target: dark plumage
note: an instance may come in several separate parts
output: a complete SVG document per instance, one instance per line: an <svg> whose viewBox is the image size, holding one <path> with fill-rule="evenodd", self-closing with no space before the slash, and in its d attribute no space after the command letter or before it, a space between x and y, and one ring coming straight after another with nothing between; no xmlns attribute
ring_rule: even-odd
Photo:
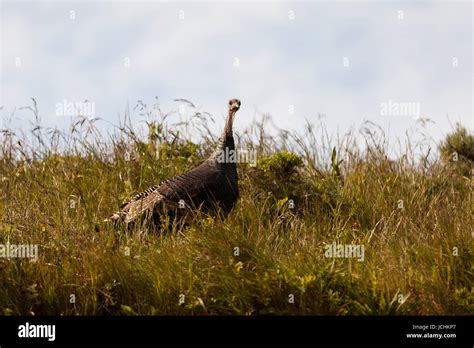
<svg viewBox="0 0 474 348"><path fill-rule="evenodd" d="M224 216L231 211L239 195L235 156L229 158L224 155L235 153L235 147L232 129L235 115L240 107L240 101L236 99L230 99L228 106L229 110L224 130L217 148L213 154L198 167L167 180L160 185L155 185L133 197L132 199L121 206L119 211L111 216L110 220L117 222L121 221L128 225L138 220L151 218L158 223L162 217L169 216L173 218L179 218L187 210L180 208L180 200L188 207L199 208L205 210L216 210Z"/></svg>

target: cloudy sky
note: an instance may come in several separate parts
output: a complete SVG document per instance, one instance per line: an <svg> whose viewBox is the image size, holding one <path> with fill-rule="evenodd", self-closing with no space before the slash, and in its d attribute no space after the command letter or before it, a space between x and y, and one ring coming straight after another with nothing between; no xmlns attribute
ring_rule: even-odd
<svg viewBox="0 0 474 348"><path fill-rule="evenodd" d="M177 109L176 98L187 98L216 117L216 132L223 124L227 99L235 97L241 99L242 107L235 124L236 130L243 129L253 119L265 113L271 114L275 125L286 130L301 129L305 119L316 121L318 114L323 114L328 131L343 133L352 126L358 129L366 119L379 124L394 137L403 137L406 130L415 127L417 117L428 118L435 122L427 124L427 133L438 141L457 121L473 129L473 6L471 2L436 1L407 3L382 1L343 2L294 2L288 1L222 2L208 1L188 2L128 1L1 1L1 115L4 120L17 108L31 104L31 97L36 98L44 124L65 126L71 118L57 113L56 103L92 101L95 107L95 116L116 123L128 104L132 107L139 100L152 104L156 95L163 111ZM32 114L18 109L14 117L16 124L27 124ZM138 123L141 119L136 111L131 118ZM403 105L411 108L400 111Z"/></svg>

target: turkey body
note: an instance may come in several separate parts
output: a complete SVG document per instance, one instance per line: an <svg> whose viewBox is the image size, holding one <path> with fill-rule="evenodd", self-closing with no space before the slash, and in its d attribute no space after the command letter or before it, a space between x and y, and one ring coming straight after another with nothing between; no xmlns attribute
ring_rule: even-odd
<svg viewBox="0 0 474 348"><path fill-rule="evenodd" d="M204 212L210 212L219 214L225 218L232 209L239 196L237 168L235 158L235 145L232 130L233 119L240 106L240 101L232 98L229 102L229 112L223 134L214 153L198 167L167 180L161 184L153 186L135 196L129 201L123 204L118 212L112 215L109 219L115 222L122 222L129 226L139 221L152 221L156 224L166 221L165 218L180 219L191 209L198 209ZM226 156L233 153L234 156Z"/></svg>

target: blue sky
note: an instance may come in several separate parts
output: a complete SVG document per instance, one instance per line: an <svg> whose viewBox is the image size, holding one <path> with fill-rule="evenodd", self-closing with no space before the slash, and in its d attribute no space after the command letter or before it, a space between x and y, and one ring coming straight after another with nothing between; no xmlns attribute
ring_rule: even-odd
<svg viewBox="0 0 474 348"><path fill-rule="evenodd" d="M66 127L70 117L55 115L55 105L65 99L70 102L93 101L97 117L117 123L117 114L123 114L128 102L132 107L139 100L152 104L156 95L164 112L178 108L175 98L187 98L214 116L216 134L223 125L227 99L235 97L241 99L242 107L235 124L237 133L263 113L271 113L275 126L288 130L301 130L305 119L316 121L318 114L325 114L324 121L330 132L342 134L352 126L358 129L366 119L379 124L395 139L417 125L415 118L404 115L381 115L381 102L418 103L421 117L432 119L425 132L438 141L457 121L473 130L473 44L472 3L447 1L427 2L282 2L247 2L67 1L41 1L35 2L1 1L1 16L1 113L3 120L19 107L31 105L30 97L37 99L44 124ZM14 117L17 125L27 124L32 117L27 111L17 110ZM131 119L138 124L143 119L136 111Z"/></svg>

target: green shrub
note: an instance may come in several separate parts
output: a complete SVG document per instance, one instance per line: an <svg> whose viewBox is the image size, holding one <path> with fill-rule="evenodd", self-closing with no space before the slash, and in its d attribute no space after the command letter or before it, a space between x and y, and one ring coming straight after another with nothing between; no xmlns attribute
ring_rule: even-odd
<svg viewBox="0 0 474 348"><path fill-rule="evenodd" d="M460 126L462 125L457 124L455 129L453 133L448 134L444 140L440 144L439 149L442 156L448 159L453 160L456 153L458 157L458 160L465 161L469 161L474 162L474 135L468 132L467 128Z"/></svg>
<svg viewBox="0 0 474 348"><path fill-rule="evenodd" d="M312 141L292 152L277 150L275 138L241 141L239 146L265 149L267 155L259 160L256 167L238 164L240 197L238 203L226 219L212 218L198 213L188 228L164 235L138 229L124 233L101 221L133 194L192 167L204 158L209 149L208 141L196 144L177 133L173 136L163 123L150 123L150 134L140 137L130 129L119 129L115 137L93 139L77 132L61 134L64 141L64 153L57 152L47 136L35 131L35 138L12 138L12 133L0 132L0 244L13 243L36 244L40 247L38 261L0 258L0 315L162 315L224 314L243 315L267 314L364 315L403 314L443 315L473 314L472 265L473 256L471 182L462 177L453 181L453 174L437 161L422 168L418 165L389 166L383 146L366 158L354 146L351 161L342 162L335 149L341 149L341 144L322 146ZM472 161L472 136L460 127L454 135L450 135L439 148L443 154L458 151L460 162ZM332 243L365 245L365 260L325 257L324 246ZM413 153L407 151L402 157L414 164ZM289 200L294 200L295 209L289 209ZM69 302L73 293L77 302Z"/></svg>
<svg viewBox="0 0 474 348"><path fill-rule="evenodd" d="M303 163L302 159L295 153L284 150L284 151L268 155L259 160L257 166L261 170L266 174L275 178L282 179L288 179L296 173L297 169L301 167Z"/></svg>

